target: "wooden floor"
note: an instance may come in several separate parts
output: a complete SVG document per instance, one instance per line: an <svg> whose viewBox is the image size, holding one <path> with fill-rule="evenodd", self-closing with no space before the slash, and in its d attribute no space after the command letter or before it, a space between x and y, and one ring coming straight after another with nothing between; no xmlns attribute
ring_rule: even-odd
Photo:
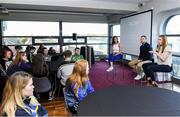
<svg viewBox="0 0 180 117"><path fill-rule="evenodd" d="M69 115L67 111L66 110L65 103L64 102L64 98L62 97L58 97L54 99L51 101L46 100L48 99L44 100L41 100L40 102L44 107L45 105L45 107L48 111L48 115L51 116L65 116Z"/></svg>

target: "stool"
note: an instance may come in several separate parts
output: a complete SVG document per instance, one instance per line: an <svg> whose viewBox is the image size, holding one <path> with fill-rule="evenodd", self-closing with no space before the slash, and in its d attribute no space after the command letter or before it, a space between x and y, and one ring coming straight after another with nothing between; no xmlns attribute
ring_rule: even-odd
<svg viewBox="0 0 180 117"><path fill-rule="evenodd" d="M168 71L167 72L156 72L156 79L157 79L157 81L162 81L163 82L163 85L165 84L165 81L168 81L166 80L166 77L170 78L170 81L172 85L172 90L173 90L173 85L174 85L173 81L172 81L172 77L174 75L174 72L173 72L173 66L171 66L171 69ZM158 79L158 75L160 73L162 74L162 77L161 80L160 79ZM170 72L172 72L172 75L170 77L169 74ZM163 87L164 87L164 86Z"/></svg>

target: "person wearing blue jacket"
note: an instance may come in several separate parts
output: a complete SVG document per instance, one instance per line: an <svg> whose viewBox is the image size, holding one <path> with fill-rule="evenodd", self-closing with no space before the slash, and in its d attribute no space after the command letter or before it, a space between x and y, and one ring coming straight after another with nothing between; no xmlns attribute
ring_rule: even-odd
<svg viewBox="0 0 180 117"><path fill-rule="evenodd" d="M42 106L41 105L33 95L34 88L33 83L32 77L31 75L27 73L22 71L18 71L10 76L7 81L6 85L3 92L3 96L0 109L0 115L9 116L29 116L33 117L44 116L48 116L48 113L46 109Z"/></svg>
<svg viewBox="0 0 180 117"><path fill-rule="evenodd" d="M65 96L68 106L69 110L74 114L77 114L77 109L80 101L81 101L89 94L95 91L88 77L89 69L88 62L85 60L82 59L77 61L76 62L72 73L69 77L66 82L65 92Z"/></svg>

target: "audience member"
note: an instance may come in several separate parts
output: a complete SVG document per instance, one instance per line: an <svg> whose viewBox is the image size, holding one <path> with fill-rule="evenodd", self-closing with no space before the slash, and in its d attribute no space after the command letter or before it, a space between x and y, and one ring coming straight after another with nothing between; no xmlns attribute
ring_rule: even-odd
<svg viewBox="0 0 180 117"><path fill-rule="evenodd" d="M56 54L56 52L54 48L52 47L50 47L48 51L48 54L52 56L52 55Z"/></svg>
<svg viewBox="0 0 180 117"><path fill-rule="evenodd" d="M43 54L39 53L38 54L34 56L33 62L31 64L30 70L31 74L35 77L41 78L46 77L50 79L48 66L45 61L44 58ZM49 100L52 100L53 99L52 92L53 91L49 91Z"/></svg>
<svg viewBox="0 0 180 117"><path fill-rule="evenodd" d="M33 95L33 90L34 88L33 83L32 76L27 73L23 72L16 72L8 79L5 87L3 93L3 97L2 99L0 111L2 115L9 116L31 116L35 117L40 116L48 116L48 113L46 109L42 106L40 104Z"/></svg>
<svg viewBox="0 0 180 117"><path fill-rule="evenodd" d="M73 71L73 72L69 77L66 83L65 94L65 98L66 98L69 110L74 114L78 113L77 112L77 109L80 101L81 101L89 94L93 92L94 92L94 88L92 86L88 77L89 71L89 66L87 61L82 59L83 60L80 60L76 61Z"/></svg>
<svg viewBox="0 0 180 117"><path fill-rule="evenodd" d="M116 60L121 60L122 58L122 53L121 55L122 52L121 51L120 44L118 40L118 37L116 36L114 36L112 40L112 52L109 56L110 67L105 71L109 72L112 71L114 69L113 66L113 62Z"/></svg>
<svg viewBox="0 0 180 117"><path fill-rule="evenodd" d="M34 53L36 49L35 47L31 46L29 49L28 55L26 52L27 56L27 58L30 64L31 63L32 63L34 55Z"/></svg>
<svg viewBox="0 0 180 117"><path fill-rule="evenodd" d="M38 49L37 52L38 53L43 53L43 51L44 45L42 44L40 44Z"/></svg>
<svg viewBox="0 0 180 117"><path fill-rule="evenodd" d="M29 72L30 68L29 62L28 64L27 61L28 61L27 58L26 53L24 52L19 52L16 57L14 61L12 63L7 70L7 74L10 75L17 71L22 71Z"/></svg>
<svg viewBox="0 0 180 117"><path fill-rule="evenodd" d="M134 69L137 74L137 76L133 79L138 80L139 80L144 77L143 68L142 70L142 65L146 63L151 63L153 60L153 54L149 53L149 51L152 51L152 46L151 48L150 44L147 43L147 37L143 35L142 37L141 35L140 41L142 45L140 47L140 51L139 58L135 60L133 60L128 63L130 67Z"/></svg>
<svg viewBox="0 0 180 117"><path fill-rule="evenodd" d="M147 78L149 82L148 81L148 85L150 84L151 86L151 84L156 87L158 86L157 82L155 81L155 77L154 72L170 72L172 68L171 69L172 65L171 67L172 61L172 52L169 46L168 45L167 39L165 35L160 35L158 40L158 44L156 50L157 51L150 51L150 53L152 53L156 55L157 57L157 63L149 63L143 64L143 67L142 65L145 75L146 73ZM152 79L152 83L151 81Z"/></svg>
<svg viewBox="0 0 180 117"><path fill-rule="evenodd" d="M51 57L48 53L48 50L45 46L43 49L43 53L45 61L51 62L49 61L51 61Z"/></svg>
<svg viewBox="0 0 180 117"><path fill-rule="evenodd" d="M73 61L71 61L72 52L69 50L67 50L63 52L64 58L64 60L58 69L57 73L57 77L61 79L61 81L60 79L61 85L65 86L66 81L69 76L72 72L74 66Z"/></svg>
<svg viewBox="0 0 180 117"><path fill-rule="evenodd" d="M76 61L82 59L84 59L82 55L80 55L80 48L76 47L78 48L75 48L75 53L72 57L72 61Z"/></svg>
<svg viewBox="0 0 180 117"><path fill-rule="evenodd" d="M0 63L4 70L6 71L7 70L9 66L12 62L11 57L12 59L12 53L10 49L7 49L3 50L3 55L0 59Z"/></svg>
<svg viewBox="0 0 180 117"><path fill-rule="evenodd" d="M22 46L18 45L16 47L15 45L15 50L16 50L13 56L13 61L15 59L17 54L22 51Z"/></svg>

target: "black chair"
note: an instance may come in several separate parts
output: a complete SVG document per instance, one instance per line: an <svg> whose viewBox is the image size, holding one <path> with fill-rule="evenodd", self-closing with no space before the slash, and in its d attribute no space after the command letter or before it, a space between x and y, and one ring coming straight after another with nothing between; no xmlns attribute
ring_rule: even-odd
<svg viewBox="0 0 180 117"><path fill-rule="evenodd" d="M170 69L168 70L170 71L162 72L162 78L163 76L162 80L163 86L165 84L167 80L166 79L166 73L168 73L172 72L172 77L174 75L173 66L173 64L172 64ZM172 85L172 89L173 91L173 86L174 84L171 76L170 79ZM157 77L157 74L156 75Z"/></svg>
<svg viewBox="0 0 180 117"><path fill-rule="evenodd" d="M51 90L51 84L48 78L46 77L33 77L33 83L35 87L34 89L36 93L43 93L47 92Z"/></svg>

